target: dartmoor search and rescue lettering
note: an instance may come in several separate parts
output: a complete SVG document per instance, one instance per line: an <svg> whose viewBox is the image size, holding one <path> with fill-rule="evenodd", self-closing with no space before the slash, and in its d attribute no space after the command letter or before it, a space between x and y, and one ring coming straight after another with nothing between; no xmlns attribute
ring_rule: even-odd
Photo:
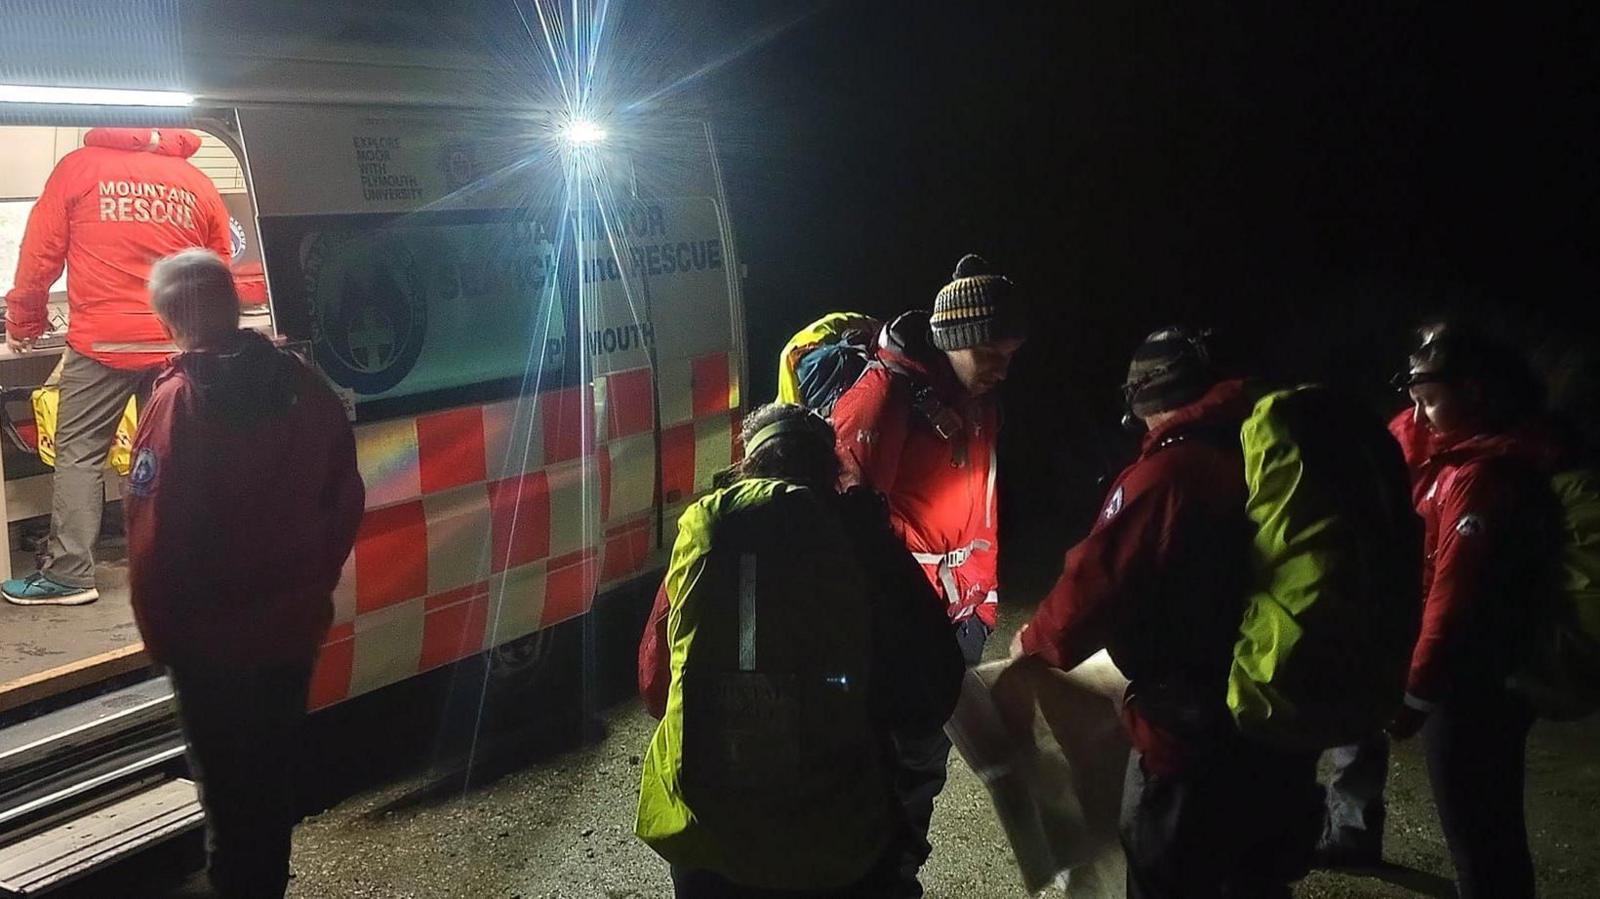
<svg viewBox="0 0 1600 899"><path fill-rule="evenodd" d="M626 252L632 261L627 274L634 277L642 275L658 276L723 269L723 252L721 239L710 239L627 247ZM624 276L615 256L608 254L584 260L584 283L591 283L622 280Z"/></svg>

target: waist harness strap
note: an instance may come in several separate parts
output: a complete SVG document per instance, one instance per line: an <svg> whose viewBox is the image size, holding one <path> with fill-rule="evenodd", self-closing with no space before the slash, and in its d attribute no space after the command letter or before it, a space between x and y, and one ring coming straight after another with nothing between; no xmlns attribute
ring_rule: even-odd
<svg viewBox="0 0 1600 899"><path fill-rule="evenodd" d="M937 566L937 576L949 604L958 605L961 601L961 592L954 578L953 570L966 564L974 552L990 550L993 546L988 540L977 539L965 546L943 554L923 553L912 552L912 556L919 564Z"/></svg>

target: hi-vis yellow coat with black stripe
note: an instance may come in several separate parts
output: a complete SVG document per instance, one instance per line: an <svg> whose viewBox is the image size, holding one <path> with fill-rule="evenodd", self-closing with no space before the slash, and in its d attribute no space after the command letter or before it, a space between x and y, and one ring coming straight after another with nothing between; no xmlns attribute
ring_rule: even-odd
<svg viewBox="0 0 1600 899"><path fill-rule="evenodd" d="M869 580L856 561L834 498L780 480L748 480L711 493L682 515L666 582L671 673L666 710L644 760L635 832L663 858L683 868L713 871L741 885L771 889L830 889L860 880L883 853L891 830L891 807L868 702L871 643Z"/></svg>

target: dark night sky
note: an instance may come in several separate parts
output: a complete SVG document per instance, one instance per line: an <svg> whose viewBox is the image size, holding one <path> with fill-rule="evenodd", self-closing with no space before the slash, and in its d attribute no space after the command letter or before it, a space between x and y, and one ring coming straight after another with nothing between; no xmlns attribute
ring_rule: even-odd
<svg viewBox="0 0 1600 899"><path fill-rule="evenodd" d="M1027 557L1051 557L1096 500L1096 459L1116 456L1114 389L1141 334L1175 319L1227 328L1262 355L1262 366L1287 377L1333 379L1381 400L1383 379L1402 361L1407 329L1424 313L1445 308L1500 309L1569 334L1593 332L1596 285L1596 103L1600 10L1580 4L1530 4L1492 16L1414 2L1309 9L1278 4L892 4L838 2L709 79L745 261L755 398L770 396L774 352L788 334L820 312L853 307L884 314L929 303L961 252L981 251L1016 280L1033 303L1037 327L1008 393L1008 564L1027 593ZM794 4L771 4L774 19Z"/></svg>
<svg viewBox="0 0 1600 899"><path fill-rule="evenodd" d="M713 80L729 150L731 182L755 304L780 316L789 306L869 305L884 311L928 300L961 251L983 250L1025 286L1062 339L1114 344L1117 357L1138 334L1170 317L1277 330L1297 317L1353 312L1364 303L1412 308L1472 294L1540 308L1594 295L1594 137L1597 15L1576 10L1469 19L1412 4L1375 4L1371 13L1241 12L1239 5L1184 5L1184 11L1128 11L1125 4L1066 4L1049 14L965 4L939 15L901 13L888 4L837 4Z"/></svg>

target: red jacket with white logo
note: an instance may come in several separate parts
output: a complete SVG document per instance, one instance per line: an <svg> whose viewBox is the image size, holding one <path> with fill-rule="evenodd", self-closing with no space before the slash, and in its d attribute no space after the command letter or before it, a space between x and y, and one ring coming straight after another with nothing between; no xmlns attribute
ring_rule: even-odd
<svg viewBox="0 0 1600 899"><path fill-rule="evenodd" d="M1551 595L1561 541L1559 510L1548 480L1566 455L1563 442L1539 424L1531 423L1508 432L1457 439L1435 439L1433 451L1417 470L1417 510L1425 522L1424 603L1421 631L1414 653L1407 688L1407 704L1424 711L1459 694L1500 689L1519 661L1531 609L1541 596Z"/></svg>
<svg viewBox="0 0 1600 899"><path fill-rule="evenodd" d="M23 339L37 338L48 328L48 291L66 266L69 315L68 344L79 353L116 368L137 369L159 364L176 351L148 303L147 279L156 260L188 247L207 247L229 262L231 250L228 213L212 180L186 160L200 147L200 139L191 132L175 129L99 128L88 131L84 146L59 160L30 214L22 240L14 286L7 296L7 332Z"/></svg>
<svg viewBox="0 0 1600 899"><path fill-rule="evenodd" d="M153 657L169 665L304 664L315 656L332 618L331 596L352 547L364 507L364 490L356 462L354 438L342 406L317 373L253 332L241 331L235 346L225 351L181 354L158 378L151 398L141 412L124 503L129 547L131 600L140 631Z"/></svg>
<svg viewBox="0 0 1600 899"><path fill-rule="evenodd" d="M992 630L997 620L998 556L996 486L999 413L994 398L968 399L943 355L930 344L928 313L911 311L885 327L877 354L884 367L874 366L838 398L832 413L846 485L863 485L881 492L888 501L893 525L927 573L936 590L947 599L949 617L957 622L975 614ZM931 410L949 436L942 436L929 416Z"/></svg>
<svg viewBox="0 0 1600 899"><path fill-rule="evenodd" d="M1193 737L1207 727L1232 726L1225 704L1226 682L1251 577L1252 527L1246 514L1247 489L1238 431L1252 404L1243 381L1224 381L1144 437L1139 458L1118 476L1090 533L1067 554L1062 574L1022 636L1022 649L1057 667L1069 670L1103 647L1129 679L1135 700L1125 710L1131 738L1151 771L1174 771L1192 748Z"/></svg>

